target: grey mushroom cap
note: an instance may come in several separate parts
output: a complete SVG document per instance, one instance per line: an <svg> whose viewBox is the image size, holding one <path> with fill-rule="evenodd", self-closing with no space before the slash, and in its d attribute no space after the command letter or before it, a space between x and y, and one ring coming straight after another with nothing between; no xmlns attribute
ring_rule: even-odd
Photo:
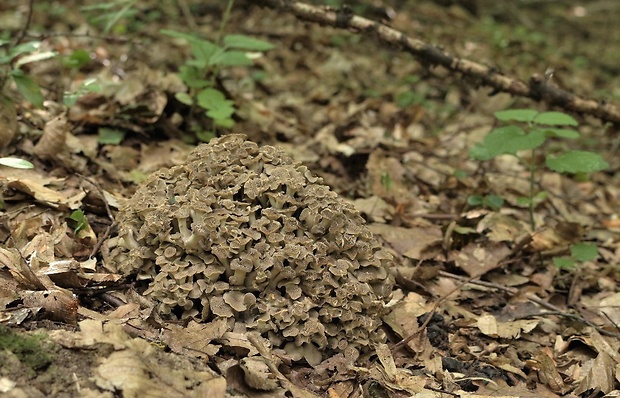
<svg viewBox="0 0 620 398"><path fill-rule="evenodd" d="M111 253L112 265L119 271L150 283L144 294L155 299L162 314L208 322L217 318L226 318L231 329L257 331L270 340L274 347L282 348L294 359L315 363L326 356L348 349L364 350L374 343L386 341L380 325L393 285L389 270L392 258L376 241L353 206L342 199L304 166L293 160L281 150L271 146L260 147L238 133L215 139L195 149L184 165L162 170L150 176L121 210L118 219L120 227L118 245Z"/></svg>

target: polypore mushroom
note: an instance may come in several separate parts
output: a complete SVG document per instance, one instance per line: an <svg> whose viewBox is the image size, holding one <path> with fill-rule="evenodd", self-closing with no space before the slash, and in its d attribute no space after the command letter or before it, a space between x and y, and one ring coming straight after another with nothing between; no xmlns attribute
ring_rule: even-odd
<svg viewBox="0 0 620 398"><path fill-rule="evenodd" d="M391 293L392 281L388 269L391 257L376 241L353 206L342 199L304 166L294 161L281 150L271 146L259 147L241 135L227 135L195 148L184 165L162 170L150 176L121 210L118 219L120 227L118 245L112 252L113 265L121 272L148 281L147 295L156 300L160 313L183 319L190 317L205 322L226 317L231 331L248 330L259 332L275 346L283 349L294 359L315 363L328 355L348 349L364 350L373 343L385 341L385 335L380 328L385 303Z"/></svg>

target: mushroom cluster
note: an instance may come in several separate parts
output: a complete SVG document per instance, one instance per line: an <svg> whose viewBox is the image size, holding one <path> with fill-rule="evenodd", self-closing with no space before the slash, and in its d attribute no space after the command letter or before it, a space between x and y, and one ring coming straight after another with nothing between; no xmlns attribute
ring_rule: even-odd
<svg viewBox="0 0 620 398"><path fill-rule="evenodd" d="M234 134L215 139L195 149L184 165L162 170L150 176L121 210L118 219L120 227L118 245L112 252L112 265L126 275L136 274L139 280L147 280L149 284L145 294L156 300L160 313L183 319L192 318L202 321L226 318L232 331L256 331L270 340L275 347L284 349L293 359L317 363L325 356L348 349L363 350L373 343L385 341L385 334L379 327L392 286L389 268L391 257L375 240L358 212L303 166L275 147L258 145L245 139L244 135Z"/></svg>

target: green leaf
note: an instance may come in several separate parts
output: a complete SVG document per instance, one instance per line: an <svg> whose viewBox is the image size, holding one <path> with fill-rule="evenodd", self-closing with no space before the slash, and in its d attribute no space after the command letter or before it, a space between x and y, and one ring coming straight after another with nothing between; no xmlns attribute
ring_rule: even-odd
<svg viewBox="0 0 620 398"><path fill-rule="evenodd" d="M78 210L73 211L69 217L70 220L75 221L71 224L76 225L72 228L74 228L74 233L78 234L77 233L82 230L88 225L88 221L83 211L78 209Z"/></svg>
<svg viewBox="0 0 620 398"><path fill-rule="evenodd" d="M249 66L254 65L252 61L244 52L234 51L227 51L216 54L209 60L209 65L234 66Z"/></svg>
<svg viewBox="0 0 620 398"><path fill-rule="evenodd" d="M464 170L455 170L454 175L458 180L462 180L468 177L470 175Z"/></svg>
<svg viewBox="0 0 620 398"><path fill-rule="evenodd" d="M26 100L38 108L43 108L43 103L44 99L41 93L40 88L36 82L29 76L25 75L22 70L16 69L11 71L11 76L16 85L19 92Z"/></svg>
<svg viewBox="0 0 620 398"><path fill-rule="evenodd" d="M511 110L507 110L495 112L494 115L498 120L507 121L530 122L539 112L535 110L531 109L513 109Z"/></svg>
<svg viewBox="0 0 620 398"><path fill-rule="evenodd" d="M4 158L0 158L0 165L2 165L14 168L23 169L30 169L34 168L34 165L30 162L26 160L17 158L7 157L2 157Z"/></svg>
<svg viewBox="0 0 620 398"><path fill-rule="evenodd" d="M14 47L9 50L9 55L13 58L22 54L34 52L38 50L42 42L38 41L31 41L33 42L28 42L22 43Z"/></svg>
<svg viewBox="0 0 620 398"><path fill-rule="evenodd" d="M380 179L381 183L381 184L388 193L391 190L393 186L393 182L389 173L385 172L383 172Z"/></svg>
<svg viewBox="0 0 620 398"><path fill-rule="evenodd" d="M414 104L419 104L423 103L425 99L425 95L421 93L412 90L408 90L397 95L396 98L396 103L399 108L404 108Z"/></svg>
<svg viewBox="0 0 620 398"><path fill-rule="evenodd" d="M214 132L210 131L200 131L196 133L197 138L202 142L208 143L211 139L216 137L216 135Z"/></svg>
<svg viewBox="0 0 620 398"><path fill-rule="evenodd" d="M226 99L225 95L220 91L212 88L208 88L198 93L196 97L197 100L197 104L207 111L206 113L208 117L217 120L229 119L234 112L234 103L231 101Z"/></svg>
<svg viewBox="0 0 620 398"><path fill-rule="evenodd" d="M196 96L198 105L205 109L211 109L216 107L223 103L227 100L224 94L220 91L216 89L212 88L208 88L200 91Z"/></svg>
<svg viewBox="0 0 620 398"><path fill-rule="evenodd" d="M531 198L527 197L518 197L516 200L516 204L519 206L529 206L533 201Z"/></svg>
<svg viewBox="0 0 620 398"><path fill-rule="evenodd" d="M479 195L469 195L467 199L467 204L471 206L478 206L482 205L483 201L483 196Z"/></svg>
<svg viewBox="0 0 620 398"><path fill-rule="evenodd" d="M78 88L75 92L71 93L65 93L63 97L63 103L67 106L73 106L81 96L87 93L99 92L103 91L102 90L101 84L99 84L96 78L89 78L84 81Z"/></svg>
<svg viewBox="0 0 620 398"><path fill-rule="evenodd" d="M275 46L268 42L250 37L243 35L226 35L223 41L224 45L229 48L246 50L251 51L266 51L275 48Z"/></svg>
<svg viewBox="0 0 620 398"><path fill-rule="evenodd" d="M553 128L544 128L543 130L546 135L552 137L557 137L561 138L572 139L578 138L581 136L580 135L577 131L569 129ZM537 129L532 129L532 131L535 130L539 130Z"/></svg>
<svg viewBox="0 0 620 398"><path fill-rule="evenodd" d="M204 42L207 41L201 38L196 35L184 33L172 30L165 29L161 29L160 32L161 33L170 37L184 39L190 42Z"/></svg>
<svg viewBox="0 0 620 398"><path fill-rule="evenodd" d="M514 125L511 125L497 128L490 132L484 139L484 146L487 150L489 155L493 157L503 154L515 154L520 151L525 150L530 150L538 147L545 142L545 135L542 131L533 130L528 135L521 127Z"/></svg>
<svg viewBox="0 0 620 398"><path fill-rule="evenodd" d="M494 156L490 154L490 153L486 147L480 143L476 143L469 151L469 156L471 159L483 161L489 160L493 158Z"/></svg>
<svg viewBox="0 0 620 398"><path fill-rule="evenodd" d="M144 181L148 178L148 175L138 170L133 169L129 174L131 179L135 184L139 184Z"/></svg>
<svg viewBox="0 0 620 398"><path fill-rule="evenodd" d="M229 104L221 104L217 107L213 107L206 112L206 115L212 119L213 119L219 124L221 123L225 125L230 125L230 117L234 113L234 109L231 100Z"/></svg>
<svg viewBox="0 0 620 398"><path fill-rule="evenodd" d="M564 269L570 269L574 267L576 262L575 260L571 258L561 257L553 257L553 262L557 268Z"/></svg>
<svg viewBox="0 0 620 398"><path fill-rule="evenodd" d="M493 194L489 195L488 195L484 198L483 205L491 209L496 210L500 209L503 205L504 203L504 199L499 196Z"/></svg>
<svg viewBox="0 0 620 398"><path fill-rule="evenodd" d="M587 243L576 243L578 244L571 245L570 249L572 257L581 262L590 261L594 259L598 256L598 248L595 244Z"/></svg>
<svg viewBox="0 0 620 398"><path fill-rule="evenodd" d="M231 118L222 118L220 119L216 119L214 120L216 125L220 127L227 128L231 128L233 127L235 123L233 119Z"/></svg>
<svg viewBox="0 0 620 398"><path fill-rule="evenodd" d="M90 55L88 51L81 49L79 49L72 52L71 55L67 56L61 58L61 62L65 67L74 69L78 69L84 66L92 61Z"/></svg>
<svg viewBox="0 0 620 398"><path fill-rule="evenodd" d="M538 204L541 203L547 199L549 195L548 192L544 191L541 191L534 195L532 199L534 204Z"/></svg>
<svg viewBox="0 0 620 398"><path fill-rule="evenodd" d="M187 64L194 66L200 69L204 69L209 65L214 65L214 59L222 55L220 54L226 53L224 49L208 41L204 40L200 41L191 42L191 48L194 59L188 61Z"/></svg>
<svg viewBox="0 0 620 398"><path fill-rule="evenodd" d="M126 134L124 131L108 128L102 127L104 128L99 128L98 133L98 144L108 144L117 145L121 143L124 138Z"/></svg>
<svg viewBox="0 0 620 398"><path fill-rule="evenodd" d="M188 93L184 92L178 92L176 93L175 94L175 98L180 102L184 104L189 106L193 105L193 100L191 96Z"/></svg>
<svg viewBox="0 0 620 398"><path fill-rule="evenodd" d="M179 67L179 76L188 87L195 89L201 89L209 86L210 82L204 78L204 74L195 67L191 66L183 65Z"/></svg>
<svg viewBox="0 0 620 398"><path fill-rule="evenodd" d="M554 171L562 173L590 173L606 169L610 166L601 156L595 153L586 151L568 151L554 157L550 156L547 157L545 162L548 168Z"/></svg>
<svg viewBox="0 0 620 398"><path fill-rule="evenodd" d="M578 122L573 118L565 113L559 112L544 112L535 116L532 122L537 124L546 125L554 125L558 126L565 125L577 126Z"/></svg>

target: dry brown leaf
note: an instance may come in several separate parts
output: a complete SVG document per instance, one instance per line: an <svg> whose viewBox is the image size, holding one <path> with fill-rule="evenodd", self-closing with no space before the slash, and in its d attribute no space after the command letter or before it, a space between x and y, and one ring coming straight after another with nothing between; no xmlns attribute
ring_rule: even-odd
<svg viewBox="0 0 620 398"><path fill-rule="evenodd" d="M477 225L476 230L481 233L487 231L486 235L491 241L498 242L505 241L510 242L514 242L527 231L523 223L510 216L495 212L493 212L484 217Z"/></svg>
<svg viewBox="0 0 620 398"><path fill-rule="evenodd" d="M483 334L493 337L516 339L520 338L521 333L529 333L538 325L539 321L535 320L522 320L506 322L500 322L492 315L487 314L479 317L476 325Z"/></svg>
<svg viewBox="0 0 620 398"><path fill-rule="evenodd" d="M407 228L390 226L392 225L373 223L368 225L372 233L380 236L391 245L395 251L409 258L422 260L434 257L439 249L443 238L441 230L438 226L418 227Z"/></svg>
<svg viewBox="0 0 620 398"><path fill-rule="evenodd" d="M597 330L592 330L591 335L591 340L592 346L599 354L604 352L613 359L616 364L620 364L620 353L617 352L620 350L620 342L618 339L606 337L601 335Z"/></svg>
<svg viewBox="0 0 620 398"><path fill-rule="evenodd" d="M557 369L557 366L552 358L550 353L547 353L544 349L535 353L533 359L527 362L537 371L540 381L548 386L554 391L562 391L564 387L564 382Z"/></svg>
<svg viewBox="0 0 620 398"><path fill-rule="evenodd" d="M600 302L600 311L612 322L616 325L620 324L620 293L616 293L604 298Z"/></svg>
<svg viewBox="0 0 620 398"><path fill-rule="evenodd" d="M66 137L69 133L70 127L64 114L62 114L46 122L43 134L33 149L33 153L40 158L46 160L59 160L68 154L68 150L66 146Z"/></svg>
<svg viewBox="0 0 620 398"><path fill-rule="evenodd" d="M17 179L9 177L7 179L7 187L24 193L34 198L37 202L53 208L66 209L78 209L81 205L82 199L86 196L86 192L80 192L70 196L66 195L66 193L59 192L45 187L37 182L27 179Z"/></svg>
<svg viewBox="0 0 620 398"><path fill-rule="evenodd" d="M472 242L458 251L451 251L449 258L454 261L457 266L465 271L470 276L475 276L479 277L500 266L501 261L510 255L511 251L504 243L498 242L490 242L485 244L476 242Z"/></svg>
<svg viewBox="0 0 620 398"><path fill-rule="evenodd" d="M403 165L400 160L391 156L387 153L380 149L373 151L370 155L366 165L368 172L368 181L370 185L370 190L372 194L380 197L391 203L406 204L413 204L418 203L418 199L412 186L407 180L407 170Z"/></svg>
<svg viewBox="0 0 620 398"><path fill-rule="evenodd" d="M583 237L584 229L581 225L574 223L562 222L552 228L545 228L541 231L533 235L531 245L532 249L536 251L542 251L551 250L563 247L567 247L568 245L577 241Z"/></svg>
<svg viewBox="0 0 620 398"><path fill-rule="evenodd" d="M575 394L581 394L590 389L594 390L598 389L605 394L611 392L614 388L616 376L616 369L618 365L606 352L600 352L589 370L580 382L578 387L574 391Z"/></svg>
<svg viewBox="0 0 620 398"><path fill-rule="evenodd" d="M126 348L113 353L102 361L101 365L97 368L94 380L99 387L114 392L122 391L124 397L133 398L175 398L194 397L198 398L207 396L215 398L225 398L226 384L223 378L217 376L210 372L199 372L189 369L179 369L171 368L159 362L154 347L146 341L139 339L134 339L127 342Z"/></svg>
<svg viewBox="0 0 620 398"><path fill-rule="evenodd" d="M135 303L129 303L118 307L113 311L106 315L110 318L123 319L136 318L140 316L140 305Z"/></svg>
<svg viewBox="0 0 620 398"><path fill-rule="evenodd" d="M423 391L427 378L420 375L415 375L411 372L403 368L398 368L395 363L390 350L386 344L380 344L376 346L377 355L382 366L379 370L383 377L382 381L378 379L379 383L393 391L404 391L413 394Z"/></svg>
<svg viewBox="0 0 620 398"><path fill-rule="evenodd" d="M505 381L500 379L495 383L479 383L479 389L477 392L479 397L491 398L559 398L560 396L556 393L548 389L545 385L537 383L535 389L529 389L525 382L520 382L515 385L507 385ZM465 393L470 395L461 395L461 397L471 398L477 396L470 393Z"/></svg>
<svg viewBox="0 0 620 398"><path fill-rule="evenodd" d="M37 291L20 291L19 294L22 299L23 305L27 308L42 308L44 311L43 316L48 319L69 324L75 324L77 320L77 310L79 305L77 297L68 291L59 288L53 290Z"/></svg>
<svg viewBox="0 0 620 398"><path fill-rule="evenodd" d="M431 303L427 303L423 297L415 293L411 292L400 302L393 306L389 314L383 317L384 322L401 338L406 338L415 333L418 332L419 327L417 318L422 315L432 310L433 304ZM415 347L409 346L413 349ZM413 346L414 342L411 343Z"/></svg>
<svg viewBox="0 0 620 398"><path fill-rule="evenodd" d="M17 113L15 103L11 99L4 95L0 96L0 148L7 147L11 142L17 131Z"/></svg>
<svg viewBox="0 0 620 398"><path fill-rule="evenodd" d="M198 323L192 320L186 328L170 324L167 331L163 333L162 340L175 352L180 353L201 358L207 358L216 354L220 350L220 345L211 343L213 340L222 338L228 330L226 319L220 318L208 323Z"/></svg>
<svg viewBox="0 0 620 398"><path fill-rule="evenodd" d="M259 357L248 357L240 360L239 362L240 366L244 373L245 382L251 387L263 391L268 391L275 390L279 385L277 376L271 372L270 368L263 358Z"/></svg>
<svg viewBox="0 0 620 398"><path fill-rule="evenodd" d="M368 198L360 198L353 201L355 208L361 213L366 214L369 220L378 223L386 223L386 221L392 219L395 210L394 207L386 202L381 198L374 195Z"/></svg>
<svg viewBox="0 0 620 398"><path fill-rule="evenodd" d="M15 280L20 284L31 289L41 290L52 289L54 286L49 279L41 279L26 262L19 251L14 248L7 249L0 247L0 266L7 268Z"/></svg>

